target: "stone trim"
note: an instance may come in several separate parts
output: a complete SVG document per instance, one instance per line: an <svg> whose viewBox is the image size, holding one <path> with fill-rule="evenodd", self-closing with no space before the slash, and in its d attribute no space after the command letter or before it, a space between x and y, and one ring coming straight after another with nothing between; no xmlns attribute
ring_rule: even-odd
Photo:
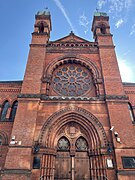
<svg viewBox="0 0 135 180"><path fill-rule="evenodd" d="M103 96L97 97L76 97L62 96L48 96L44 94L20 94L19 93L18 98L40 98L42 100L60 100L65 101L63 100L67 101L65 100L81 101L98 101L96 100L100 101L104 101L104 97Z"/></svg>
<svg viewBox="0 0 135 180"><path fill-rule="evenodd" d="M60 52L63 53L63 51L66 52L71 52L71 51L73 48L75 52L79 52L80 54L80 51L84 53L98 53L98 47L96 43L86 42L51 42L47 44L47 52L50 53L54 52L57 53L57 52L60 53Z"/></svg>
<svg viewBox="0 0 135 180"><path fill-rule="evenodd" d="M66 100L79 101L95 101L99 100L97 101L112 100L127 100L129 99L128 96L122 95L124 96L110 95L106 95L105 97L103 96L93 97L81 96L83 97L78 96L80 97L60 96L49 96L45 94L20 94L16 97L21 98L40 98L42 100L57 100L62 101Z"/></svg>
<svg viewBox="0 0 135 180"><path fill-rule="evenodd" d="M41 95L39 94L20 94L16 97L21 98L40 98Z"/></svg>
<svg viewBox="0 0 135 180"><path fill-rule="evenodd" d="M0 92L7 92L18 93L22 90L20 89L0 89Z"/></svg>
<svg viewBox="0 0 135 180"><path fill-rule="evenodd" d="M43 19L49 19L50 21L50 15L43 15L45 14L41 15L36 14L35 17L35 19L41 20L41 19L45 20Z"/></svg>
<svg viewBox="0 0 135 180"><path fill-rule="evenodd" d="M135 175L135 170L119 170L116 172L120 175Z"/></svg>
<svg viewBox="0 0 135 180"><path fill-rule="evenodd" d="M128 96L124 95L105 95L105 99L108 100L128 100L129 99Z"/></svg>
<svg viewBox="0 0 135 180"><path fill-rule="evenodd" d="M123 82L123 85L126 86L135 86L135 83L129 83Z"/></svg>
<svg viewBox="0 0 135 180"><path fill-rule="evenodd" d="M135 91L125 91L126 94L135 94Z"/></svg>
<svg viewBox="0 0 135 180"><path fill-rule="evenodd" d="M80 124L83 118L83 125L85 125L85 123L89 124L88 128L96 127L94 129L95 132L92 133L96 133L96 136L101 138L100 141L102 138L102 143L101 148L106 147L106 146L108 142L106 134L104 129L102 125L98 119L92 114L88 111L84 109L80 108L76 106L76 107L69 106L66 108L64 108L56 112L49 117L44 124L41 130L38 141L39 141L40 145L44 146L45 145L47 147L51 147L49 143L48 145L48 141L50 143L49 139L51 138L52 140L52 137L51 137L53 129L55 129L57 126L58 125L60 129L60 125L61 123L61 125L66 122L65 121L62 121L63 118L67 118L67 116L73 116L78 118L77 121L74 118L74 122L80 122ZM66 123L72 121L72 119L67 119ZM79 118L80 116L80 120L78 120ZM47 133L47 134L45 133L46 131ZM60 122L60 124L58 123Z"/></svg>
<svg viewBox="0 0 135 180"><path fill-rule="evenodd" d="M5 169L1 171L1 175L8 174L18 174L31 175L31 170L19 169Z"/></svg>
<svg viewBox="0 0 135 180"><path fill-rule="evenodd" d="M58 43L54 42L49 42L47 45L47 47L53 47L51 48L57 47L55 48L59 47L57 48L62 47L71 48L75 47L76 48L81 47L82 49L82 47L86 48L90 47L95 48L97 48L97 43L89 42L56 42Z"/></svg>
<svg viewBox="0 0 135 180"><path fill-rule="evenodd" d="M8 122L13 123L15 121L10 121L9 118L5 118L4 120L0 120L0 124L3 123Z"/></svg>
<svg viewBox="0 0 135 180"><path fill-rule="evenodd" d="M41 95L41 100L52 100L67 101L67 100L74 101L98 101L96 100L100 101L104 101L104 97L75 97L61 96L53 96Z"/></svg>
<svg viewBox="0 0 135 180"><path fill-rule="evenodd" d="M22 84L24 82L21 80L17 81L0 81L0 84Z"/></svg>
<svg viewBox="0 0 135 180"><path fill-rule="evenodd" d="M102 78L101 77L101 75L99 70L97 66L94 62L90 61L92 60L88 58L77 53L73 54L71 50L70 53L70 54L62 56L58 58L55 58L54 61L49 63L44 72L45 72L43 78L46 77L52 77L52 74L54 70L55 69L59 66L67 63L74 63L79 64L85 67L91 71L93 75L93 79L96 83L96 79Z"/></svg>
<svg viewBox="0 0 135 180"><path fill-rule="evenodd" d="M83 49L79 48L81 49L77 48L79 49L74 49L75 54L76 53L81 53L79 52L86 54L97 54L98 52L98 50L96 49L90 49L92 48L88 49ZM67 53L71 52L71 49L63 49L63 47L60 51L60 49L47 49L47 53L64 53L62 52Z"/></svg>
<svg viewBox="0 0 135 180"><path fill-rule="evenodd" d="M46 45L44 44L31 44L28 46L33 47L46 47Z"/></svg>
<svg viewBox="0 0 135 180"><path fill-rule="evenodd" d="M115 46L113 45L101 45L97 46L100 48L104 48L108 49L111 48L115 48Z"/></svg>
<svg viewBox="0 0 135 180"><path fill-rule="evenodd" d="M38 32L33 32L32 35L41 36L46 36L47 35L48 37L49 33L45 32L40 33Z"/></svg>
<svg viewBox="0 0 135 180"><path fill-rule="evenodd" d="M105 99L108 100L127 100L129 99L128 96L122 95L123 96L119 95L120 96L116 95L107 95L104 97L105 96L93 97L77 97L61 96L49 96L45 94L20 94L16 97L21 98L40 98L42 100L63 100L61 101L66 100L85 101L104 101Z"/></svg>

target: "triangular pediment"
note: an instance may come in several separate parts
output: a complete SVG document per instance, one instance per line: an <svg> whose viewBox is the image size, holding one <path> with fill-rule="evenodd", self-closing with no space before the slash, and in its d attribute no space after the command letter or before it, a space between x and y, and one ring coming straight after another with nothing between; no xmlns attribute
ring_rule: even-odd
<svg viewBox="0 0 135 180"><path fill-rule="evenodd" d="M76 35L75 35L72 31L69 35L55 41L52 42L56 43L69 42L74 42L72 43L79 42L87 42L88 43L89 42L90 44L90 41L84 39Z"/></svg>

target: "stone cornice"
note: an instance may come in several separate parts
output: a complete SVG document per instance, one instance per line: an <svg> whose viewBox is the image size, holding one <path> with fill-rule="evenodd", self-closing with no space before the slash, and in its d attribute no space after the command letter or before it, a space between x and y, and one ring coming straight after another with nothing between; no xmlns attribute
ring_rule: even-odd
<svg viewBox="0 0 135 180"><path fill-rule="evenodd" d="M46 45L47 44L31 44L28 46L33 47L44 47L45 49Z"/></svg>
<svg viewBox="0 0 135 180"><path fill-rule="evenodd" d="M96 49L89 49L91 48L87 49L85 49L79 48L81 49L78 48L73 50L75 53L90 54L97 54L98 52L98 50ZM67 49L64 48L60 49L47 49L47 53L64 53L62 52L67 53L68 53L72 51L72 49Z"/></svg>
<svg viewBox="0 0 135 180"><path fill-rule="evenodd" d="M103 96L97 97L75 97L61 96L48 96L44 94L20 94L19 93L18 98L38 98L38 99L40 98L42 100L47 100L45 101L52 100L66 101L70 101L68 100L73 101L104 101L104 97Z"/></svg>
<svg viewBox="0 0 135 180"><path fill-rule="evenodd" d="M123 175L133 175L134 174L135 176L135 170L117 170L117 173Z"/></svg>
<svg viewBox="0 0 135 180"><path fill-rule="evenodd" d="M97 47L102 48L108 49L111 48L115 48L115 46L113 45L100 45Z"/></svg>
<svg viewBox="0 0 135 180"><path fill-rule="evenodd" d="M9 119L7 117L6 119L1 121L0 119L0 124L6 124L10 123L10 124L14 122L15 121L9 121Z"/></svg>
<svg viewBox="0 0 135 180"><path fill-rule="evenodd" d="M40 98L41 95L39 94L20 94L16 97L21 98Z"/></svg>
<svg viewBox="0 0 135 180"><path fill-rule="evenodd" d="M18 98L40 98L42 100L58 100L62 101L66 100L79 101L102 101L106 99L107 100L127 100L129 99L128 96L124 95L108 95L96 97L77 97L61 96L50 96L43 94L20 94L19 93Z"/></svg>
<svg viewBox="0 0 135 180"><path fill-rule="evenodd" d="M22 84L23 81L21 80L19 81L0 81L0 84Z"/></svg>
<svg viewBox="0 0 135 180"><path fill-rule="evenodd" d="M54 42L51 42L47 44L47 47L58 48L64 47L67 48L81 48L79 47L84 48L97 48L98 47L97 43L89 42L80 42L72 41L74 42L70 41L68 42L56 42L58 43Z"/></svg>
<svg viewBox="0 0 135 180"><path fill-rule="evenodd" d="M135 94L135 91L125 91L126 94Z"/></svg>
<svg viewBox="0 0 135 180"><path fill-rule="evenodd" d="M124 95L105 95L105 99L108 100L128 100L129 99L128 96Z"/></svg>
<svg viewBox="0 0 135 180"><path fill-rule="evenodd" d="M39 36L47 36L45 35L49 36L49 33L45 32L42 33L34 32L33 31L32 35Z"/></svg>
<svg viewBox="0 0 135 180"><path fill-rule="evenodd" d="M66 100L69 101L69 100L72 101L98 101L96 100L100 101L103 101L104 99L104 97L75 97L61 96L51 96L41 95L41 100L53 100L66 101Z"/></svg>
<svg viewBox="0 0 135 180"><path fill-rule="evenodd" d="M126 87L133 87L131 86L135 87L135 83L131 83L123 82L123 85Z"/></svg>
<svg viewBox="0 0 135 180"><path fill-rule="evenodd" d="M29 176L31 174L31 170L23 169L3 169L5 170L1 170L1 173L2 175L7 174L23 174Z"/></svg>
<svg viewBox="0 0 135 180"><path fill-rule="evenodd" d="M53 53L51 52L59 53L63 53L63 51L68 53L69 52L72 50L75 50L73 51L80 53L78 52L85 53L98 53L98 48L97 43L85 42L78 42L74 41L76 42L72 41L74 42L70 41L72 42L56 42L58 43L51 42L47 44L47 50L48 54L49 52Z"/></svg>
<svg viewBox="0 0 135 180"><path fill-rule="evenodd" d="M21 92L21 88L19 89L0 89L0 92L6 92L19 93Z"/></svg>

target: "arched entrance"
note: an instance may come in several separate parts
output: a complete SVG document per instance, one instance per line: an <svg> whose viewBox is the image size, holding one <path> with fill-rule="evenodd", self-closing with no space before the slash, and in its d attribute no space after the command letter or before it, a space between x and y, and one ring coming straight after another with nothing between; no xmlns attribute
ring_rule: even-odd
<svg viewBox="0 0 135 180"><path fill-rule="evenodd" d="M42 159L41 176L46 180L99 180L106 179L106 172L105 157L103 151L104 147L106 146L105 141L105 135L103 132L103 128L101 124L96 119L94 120L95 117L87 113L85 117L80 113L81 109L79 107L79 112L73 112L74 110L64 114L61 116L59 112L58 115L59 117L55 114L56 121L52 118L48 121L48 125L43 127L41 135L40 143L44 144L45 148ZM85 113L85 110L82 111Z"/></svg>
<svg viewBox="0 0 135 180"><path fill-rule="evenodd" d="M75 180L81 180L83 179L88 180L90 179L89 164L88 149L88 145L86 141L83 137L79 137L76 141L74 145L71 138L70 141L65 137L63 137L58 140L58 142L56 159L55 168L55 174L54 179L58 180L62 179L71 180L77 179ZM70 147L73 146L75 147ZM70 145L71 144L73 145Z"/></svg>
<svg viewBox="0 0 135 180"><path fill-rule="evenodd" d="M106 176L104 160L101 154L100 148L96 148L92 149L90 146L91 142L87 139L86 141L87 135L86 137L87 132L83 133L83 129L78 125L80 124L73 122L69 122L71 123L66 124L63 132L61 137L57 140L57 151L55 160L54 177L55 180L90 180L103 179L105 178L102 178Z"/></svg>

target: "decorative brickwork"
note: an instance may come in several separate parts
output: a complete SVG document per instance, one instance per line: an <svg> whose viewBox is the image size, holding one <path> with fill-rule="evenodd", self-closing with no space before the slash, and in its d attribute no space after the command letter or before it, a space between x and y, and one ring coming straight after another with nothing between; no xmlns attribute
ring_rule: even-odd
<svg viewBox="0 0 135 180"><path fill-rule="evenodd" d="M135 179L135 169L133 165L135 154L135 96L135 83L122 83L117 62L112 36L110 32L109 18L106 13L96 12L93 19L92 30L95 41L91 42L82 38L77 36L72 32L67 36L55 41L49 41L51 28L52 30L50 12L47 10L38 12L35 17L35 22L25 75L23 81L0 81L0 179L5 180L37 180L41 179L52 180L57 179L74 180L105 179L114 180ZM122 157L125 157L129 160L123 165ZM4 108L6 102L8 106ZM128 168L132 166L132 169Z"/></svg>

